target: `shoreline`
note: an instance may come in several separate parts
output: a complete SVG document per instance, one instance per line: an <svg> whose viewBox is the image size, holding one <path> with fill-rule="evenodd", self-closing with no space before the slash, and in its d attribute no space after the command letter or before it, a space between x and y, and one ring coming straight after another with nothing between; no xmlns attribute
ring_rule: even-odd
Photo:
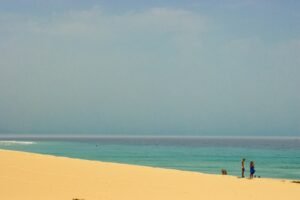
<svg viewBox="0 0 300 200"><path fill-rule="evenodd" d="M245 200L256 199L272 200L281 199L300 199L300 184L293 183L292 180L267 178L255 178L251 180L228 175L216 175L188 171L142 166L86 160L49 155L7 150L0 149L0 177L2 181L0 183L0 198L5 199L16 200L20 199L24 200L77 199L126 199L124 200L141 199L145 200L156 199L172 200L187 199L191 200L200 198L209 199L241 199Z"/></svg>
<svg viewBox="0 0 300 200"><path fill-rule="evenodd" d="M84 159L75 157L61 156L45 153L38 153L27 151L15 150L1 149L0 147L0 152L3 151L11 152L24 153L40 155L44 156L48 156L56 158L61 158L72 159L82 161L86 161L103 163L107 163L119 165L126 165L130 166L143 167L156 169L169 170L173 170L183 172L187 172L203 174L209 175L224 176L232 177L242 179L251 179L247 176L244 177L246 178L243 178L239 176L229 174L225 175L215 173L211 173L198 171L186 170L173 168L155 167L157 166L143 165L133 164L122 162L112 162L99 160L89 159ZM256 177L253 179L262 179L273 180L282 181L299 182L300 184L300 179L279 178L269 177Z"/></svg>

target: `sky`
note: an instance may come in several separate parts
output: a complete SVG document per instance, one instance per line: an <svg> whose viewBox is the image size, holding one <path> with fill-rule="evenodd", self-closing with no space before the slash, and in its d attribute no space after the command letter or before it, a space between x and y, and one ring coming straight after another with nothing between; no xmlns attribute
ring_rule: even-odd
<svg viewBox="0 0 300 200"><path fill-rule="evenodd" d="M300 136L300 1L294 0L151 0L117 0L113 1L79 0L0 0L0 134L39 134L120 135L241 136Z"/></svg>

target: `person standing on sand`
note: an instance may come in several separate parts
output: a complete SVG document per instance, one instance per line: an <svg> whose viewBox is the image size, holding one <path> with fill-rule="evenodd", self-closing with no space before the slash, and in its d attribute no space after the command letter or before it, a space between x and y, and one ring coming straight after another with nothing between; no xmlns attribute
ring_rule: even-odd
<svg viewBox="0 0 300 200"><path fill-rule="evenodd" d="M245 177L244 172L245 174L245 160L247 159L243 158L241 163L242 177L243 179Z"/></svg>
<svg viewBox="0 0 300 200"><path fill-rule="evenodd" d="M252 179L254 175L255 171L254 165L254 161L251 161L250 164L250 179Z"/></svg>

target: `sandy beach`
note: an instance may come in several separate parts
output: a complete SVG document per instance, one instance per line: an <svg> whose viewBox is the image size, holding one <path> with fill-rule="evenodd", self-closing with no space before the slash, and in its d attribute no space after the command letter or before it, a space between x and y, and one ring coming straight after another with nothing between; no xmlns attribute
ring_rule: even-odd
<svg viewBox="0 0 300 200"><path fill-rule="evenodd" d="M231 176L214 175L174 170L139 166L83 160L21 152L0 150L0 198L7 200L72 200L76 199L85 200L151 200L155 199L170 200L228 199L241 199L246 200L250 199L279 200L285 199L294 200L300 200L300 185L289 180L266 179L260 178L251 180L247 179L243 179Z"/></svg>

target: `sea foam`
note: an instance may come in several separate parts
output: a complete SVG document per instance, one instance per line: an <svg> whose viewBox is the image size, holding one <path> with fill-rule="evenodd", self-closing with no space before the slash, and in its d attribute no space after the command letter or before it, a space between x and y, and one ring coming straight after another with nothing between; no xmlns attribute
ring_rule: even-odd
<svg viewBox="0 0 300 200"><path fill-rule="evenodd" d="M0 141L0 145L8 146L13 145L31 145L36 143L32 141Z"/></svg>

